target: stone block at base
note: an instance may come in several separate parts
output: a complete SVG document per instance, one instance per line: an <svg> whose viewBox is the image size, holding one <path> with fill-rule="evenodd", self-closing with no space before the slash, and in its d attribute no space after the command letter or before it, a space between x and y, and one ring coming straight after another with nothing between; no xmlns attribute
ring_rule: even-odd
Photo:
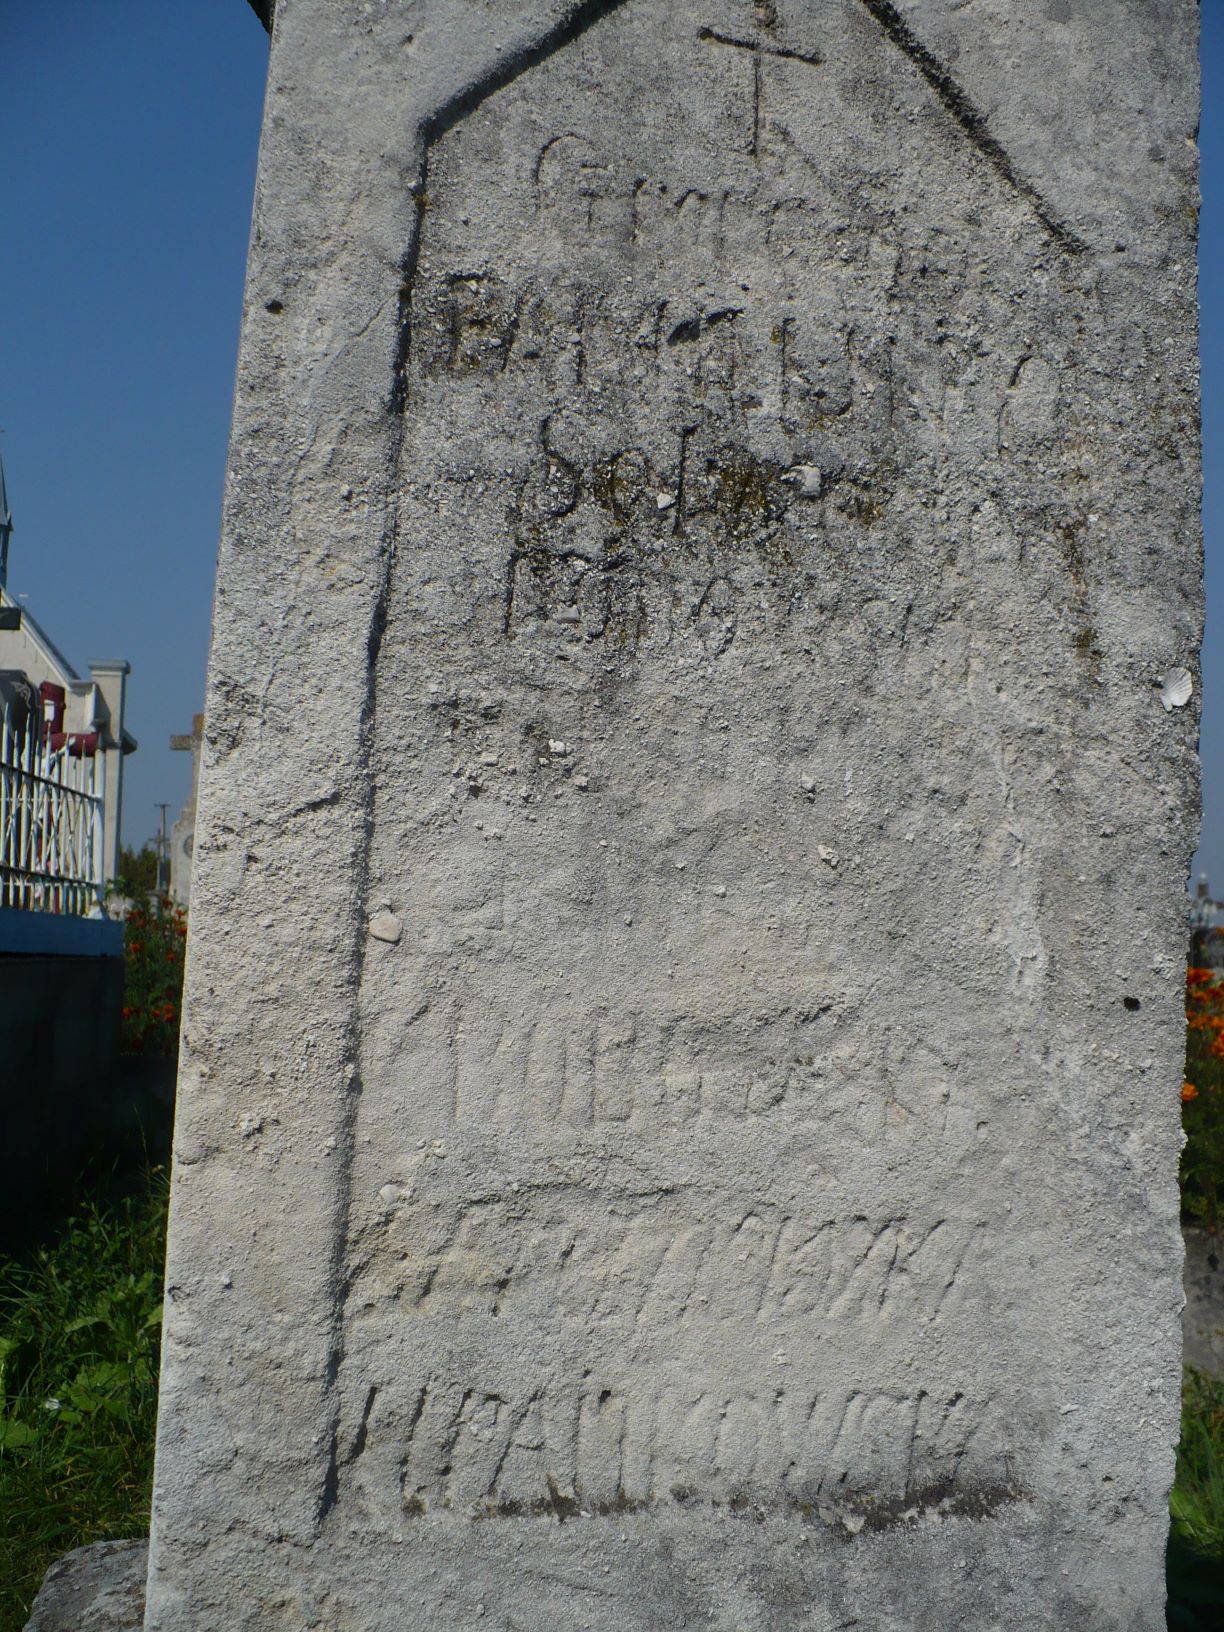
<svg viewBox="0 0 1224 1632"><path fill-rule="evenodd" d="M125 1540L94 1544L69 1553L50 1567L32 1608L25 1632L126 1632L141 1627L144 1609L148 1548L147 1540Z"/></svg>

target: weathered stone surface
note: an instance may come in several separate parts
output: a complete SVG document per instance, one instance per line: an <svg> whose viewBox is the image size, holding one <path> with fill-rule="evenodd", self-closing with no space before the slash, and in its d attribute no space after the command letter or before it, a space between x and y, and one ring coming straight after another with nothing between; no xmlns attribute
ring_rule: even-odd
<svg viewBox="0 0 1224 1632"><path fill-rule="evenodd" d="M1185 876L1197 826L1196 706L1164 707L1165 677L1195 667L1200 621L1194 301L1196 13L1191 0L1032 6L843 0L348 3L289 0L277 8L217 601L194 887L148 1627L186 1632L303 1627L560 1629L1146 1628L1162 1625L1164 1516L1177 1426L1181 1249L1176 1206Z"/></svg>
<svg viewBox="0 0 1224 1632"><path fill-rule="evenodd" d="M98 1543L69 1553L50 1567L33 1605L25 1632L130 1632L141 1627L143 1620L148 1553L147 1540Z"/></svg>

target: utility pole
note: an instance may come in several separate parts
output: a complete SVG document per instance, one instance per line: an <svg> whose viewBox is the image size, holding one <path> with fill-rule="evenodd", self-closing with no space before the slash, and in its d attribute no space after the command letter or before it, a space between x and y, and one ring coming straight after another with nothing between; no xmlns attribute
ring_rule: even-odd
<svg viewBox="0 0 1224 1632"><path fill-rule="evenodd" d="M158 878L157 885L159 897L169 892L169 870L168 841L166 827L166 814L169 807L168 802L154 802L161 813L161 823L158 847Z"/></svg>
<svg viewBox="0 0 1224 1632"><path fill-rule="evenodd" d="M0 460L0 589L5 588L7 583L9 549L12 533L14 529L12 516L8 503L2 458Z"/></svg>

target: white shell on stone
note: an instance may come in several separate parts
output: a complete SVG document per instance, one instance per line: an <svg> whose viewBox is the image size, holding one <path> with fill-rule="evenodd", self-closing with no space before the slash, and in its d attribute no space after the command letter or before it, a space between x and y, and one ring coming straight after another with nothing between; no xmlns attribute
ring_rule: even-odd
<svg viewBox="0 0 1224 1632"><path fill-rule="evenodd" d="M796 487L802 497L819 497L823 486L823 476L819 467L807 464L800 464L792 467L785 473L784 479Z"/></svg>
<svg viewBox="0 0 1224 1632"><path fill-rule="evenodd" d="M402 924L400 919L391 912L383 911L369 919L369 932L372 938L391 944L399 943L402 933Z"/></svg>
<svg viewBox="0 0 1224 1632"><path fill-rule="evenodd" d="M1161 687L1161 702L1166 712L1185 706L1192 696L1193 684L1191 674L1185 668L1176 668L1165 674Z"/></svg>

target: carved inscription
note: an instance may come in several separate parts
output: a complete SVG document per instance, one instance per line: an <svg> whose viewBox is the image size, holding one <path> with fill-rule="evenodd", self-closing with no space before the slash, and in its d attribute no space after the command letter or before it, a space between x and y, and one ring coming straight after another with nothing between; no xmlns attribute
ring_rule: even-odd
<svg viewBox="0 0 1224 1632"><path fill-rule="evenodd" d="M427 258L415 286L413 366L422 392L498 389L515 411L513 458L497 474L509 531L502 590L502 633L511 640L562 624L576 640L602 644L614 657L696 636L715 659L791 611L827 569L828 554L861 547L862 530L889 524L912 470L927 484L933 457L974 486L1014 404L1016 358L982 350L974 336L1009 326L966 247L982 210L1000 209L1000 175L972 165L958 183L968 221L921 222L890 193L887 177L864 169L858 186L831 185L827 162L806 151L796 111L827 90L823 51L779 38L702 25L693 35L698 58L743 59L747 127L740 158L726 146L717 177L644 166L598 128L557 130L516 160L506 183L525 211L498 248L471 239L452 218L426 221ZM1038 260L1049 247L1041 216L1011 223L1011 254ZM676 266L700 268L712 276L676 278Z"/></svg>
<svg viewBox="0 0 1224 1632"><path fill-rule="evenodd" d="M989 1401L916 1389L708 1388L699 1383L624 1388L587 1384L517 1396L429 1379L402 1402L409 1435L396 1456L368 1458L355 1472L367 1504L390 1517L454 1508L475 1515L535 1511L582 1517L665 1502L743 1502L813 1511L835 1503L844 1511L920 1501L927 1490L946 1498L962 1487L996 1489L1008 1479L1007 1457L990 1438L994 1425ZM379 1396L367 1430L377 1434L391 1403Z"/></svg>
<svg viewBox="0 0 1224 1632"><path fill-rule="evenodd" d="M842 1501L863 1490L879 1503L934 1484L948 1491L1004 1478L1005 1431L986 1398L872 1381L871 1354L887 1334L894 1370L906 1371L958 1331L986 1227L965 1220L812 1216L759 1206L711 1221L698 1194L592 1211L581 1190L536 1186L454 1208L428 1178L383 1197L383 1216L361 1236L365 1257L352 1281L355 1330L373 1357L388 1319L411 1343L412 1361L390 1378L382 1367L354 1436L377 1432L380 1446L359 1475L368 1502L382 1510L545 1508L560 1497L591 1509L666 1500ZM500 1331L532 1331L538 1352L525 1383L505 1369ZM452 1345L461 1356L458 1381L444 1360ZM690 1357L679 1371L670 1363L677 1352Z"/></svg>
<svg viewBox="0 0 1224 1632"><path fill-rule="evenodd" d="M588 1223L577 1207L523 1232L524 1202L513 1197L471 1205L447 1223L410 1203L394 1201L375 1232L380 1297L404 1298L413 1309L442 1320L476 1312L501 1317L537 1300L549 1301L569 1320L604 1323L629 1335L663 1330L672 1336L717 1322L721 1329L754 1328L783 1347L830 1324L905 1321L917 1330L941 1319L982 1236L981 1225L942 1220L918 1227L903 1219L805 1218L765 1206L724 1222L708 1222L690 1208L662 1207Z"/></svg>
<svg viewBox="0 0 1224 1632"><path fill-rule="evenodd" d="M581 1128L622 1124L661 1128L763 1117L803 1099L830 1064L829 1046L840 1025L840 1006L830 1001L804 1014L745 1013L719 1022L641 1011L612 1015L567 1004L561 1013L541 993L511 1012L495 1001L483 1006L444 1004L420 1014L405 1035L398 1070L416 1098L449 1124L481 1126L489 1122L537 1120Z"/></svg>
<svg viewBox="0 0 1224 1632"><path fill-rule="evenodd" d="M405 922L400 944L367 960L349 1228L337 1479L392 1526L417 1513L603 1512L658 1502L755 1503L772 1510L1013 1486L1005 1452L1016 1428L986 1389L957 1386L994 1259L986 1221L951 1209L987 1127L973 1099L989 1050L923 1048L914 993L870 972L895 913L900 962L923 838L946 877L981 899L983 813L965 676L972 673L974 528L1016 540L997 599L1040 592L1018 576L1076 457L1094 441L1093 408L1061 381L1063 357L1087 344L1082 290L1068 316L1066 247L948 81L888 23L878 78L865 82L843 30L728 3L706 17L626 6L437 138L411 293L398 525L375 727L380 783L370 874ZM932 949L930 991L991 986L979 940ZM643 118L608 118L591 88L620 73ZM1026 477L997 492L998 460ZM888 886L867 853L888 846Z"/></svg>

